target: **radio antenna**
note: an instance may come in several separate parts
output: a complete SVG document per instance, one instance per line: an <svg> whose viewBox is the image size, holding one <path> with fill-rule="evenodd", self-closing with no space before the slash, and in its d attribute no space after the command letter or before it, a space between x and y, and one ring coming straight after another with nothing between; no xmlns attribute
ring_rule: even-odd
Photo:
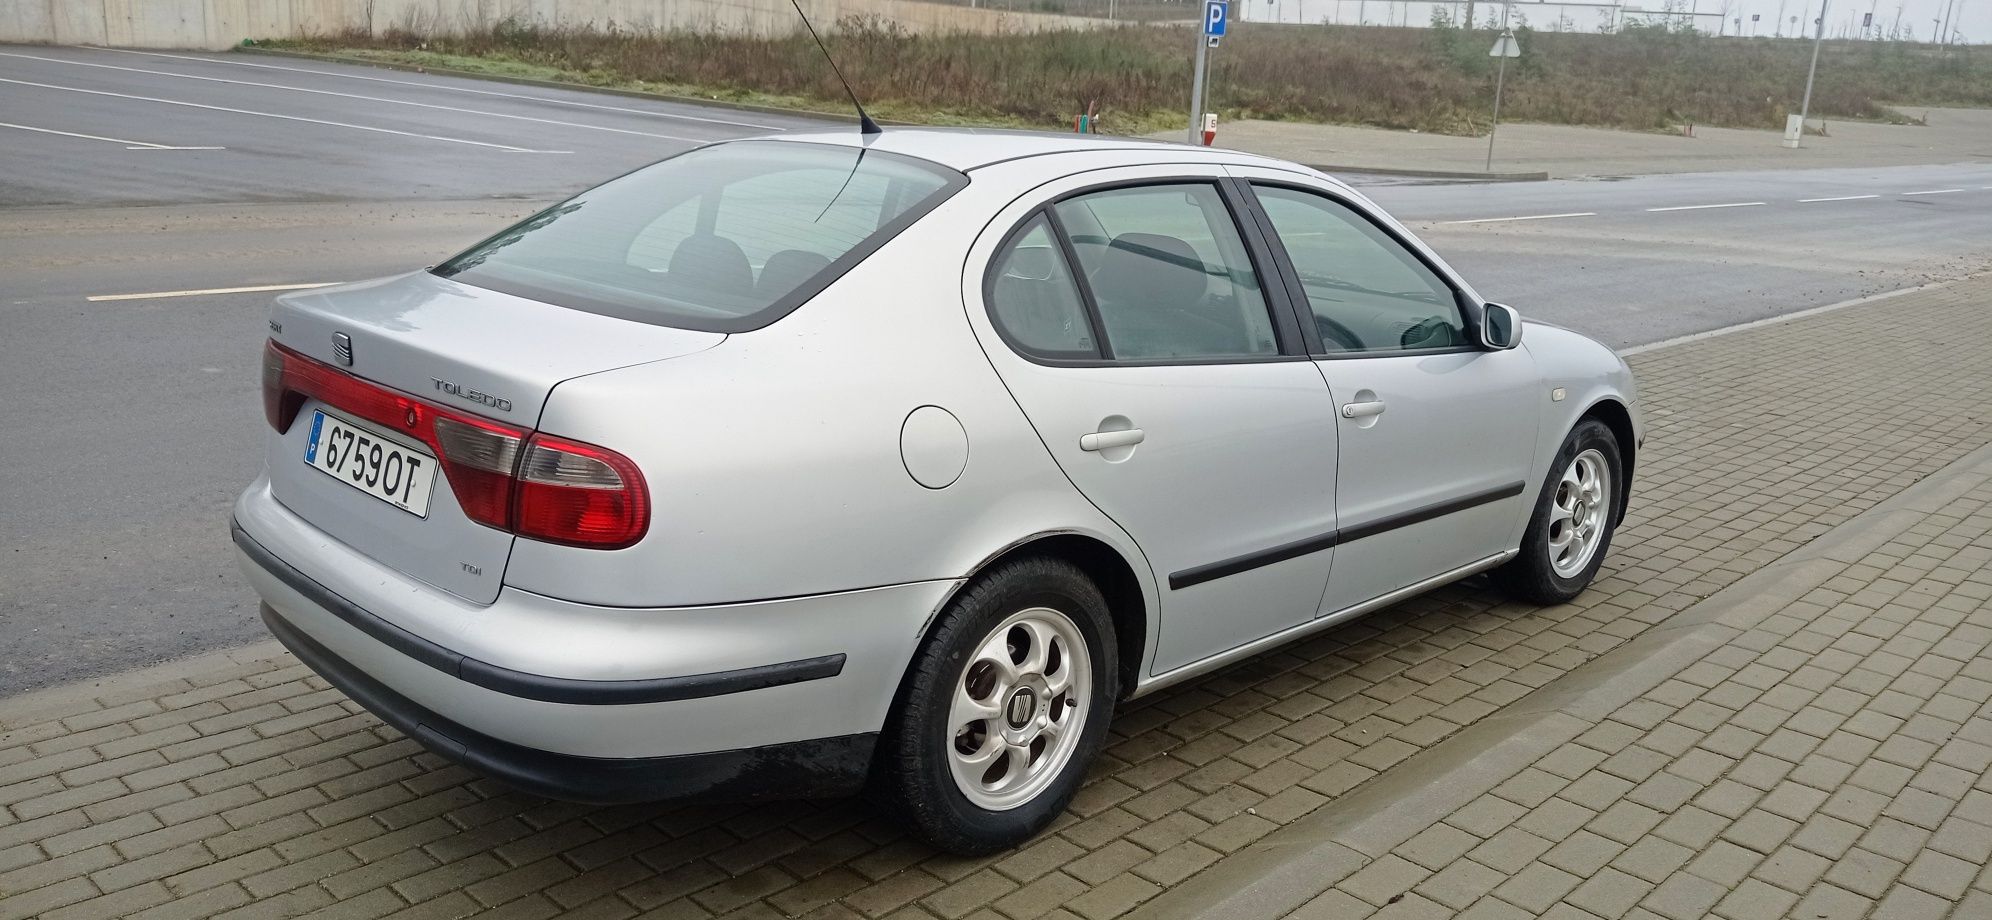
<svg viewBox="0 0 1992 920"><path fill-rule="evenodd" d="M859 116L861 135L882 134L882 129L865 111L860 101L828 50L823 41L802 9L798 0L791 0L793 6L846 92Z"/></svg>

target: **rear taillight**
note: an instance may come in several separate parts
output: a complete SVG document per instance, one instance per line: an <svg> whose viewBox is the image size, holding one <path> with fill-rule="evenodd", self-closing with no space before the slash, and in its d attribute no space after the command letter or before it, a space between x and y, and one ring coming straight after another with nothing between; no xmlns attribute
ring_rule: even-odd
<svg viewBox="0 0 1992 920"><path fill-rule="evenodd" d="M646 533L649 516L647 489L638 468L625 457L602 448L545 435L533 435L518 471L516 532L521 536L569 545L614 548L635 544Z"/></svg>
<svg viewBox="0 0 1992 920"><path fill-rule="evenodd" d="M649 511L648 489L638 468L628 458L602 447L541 434L438 406L361 379L271 341L266 342L263 366L263 395L268 423L281 434L289 429L307 397L417 439L433 448L460 507L471 520L528 538L578 547L612 549L633 545L648 531Z"/></svg>

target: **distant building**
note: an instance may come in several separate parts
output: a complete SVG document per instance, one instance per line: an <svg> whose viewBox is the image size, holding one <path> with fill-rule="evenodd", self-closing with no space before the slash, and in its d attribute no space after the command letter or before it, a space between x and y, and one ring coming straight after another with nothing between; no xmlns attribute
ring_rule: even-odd
<svg viewBox="0 0 1992 920"><path fill-rule="evenodd" d="M1723 0L1657 0L1648 3L1576 2L1541 0L1517 0L1509 5L1509 24L1549 32L1610 32L1631 24L1668 24L1716 34L1737 32L1737 23L1724 23ZM1380 25L1428 27L1437 11L1454 23L1463 23L1468 4L1463 0L1231 0L1235 18L1247 22L1298 24ZM1500 21L1504 5L1496 0L1475 0L1472 14L1480 25Z"/></svg>

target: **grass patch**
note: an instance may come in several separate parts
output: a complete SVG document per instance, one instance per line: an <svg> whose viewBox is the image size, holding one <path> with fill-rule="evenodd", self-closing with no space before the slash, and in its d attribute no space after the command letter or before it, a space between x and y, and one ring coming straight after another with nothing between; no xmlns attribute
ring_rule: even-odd
<svg viewBox="0 0 1992 920"><path fill-rule="evenodd" d="M1100 107L1103 131L1130 134L1184 127L1193 35L1182 27L1136 26L1023 35L910 34L877 20L846 20L826 39L876 117L919 123L1063 128L1091 102ZM1211 102L1227 118L1289 119L1467 135L1485 131L1494 84L1491 31L1450 28L1239 25L1212 56ZM1504 120L1650 130L1682 124L1779 129L1803 93L1809 41L1719 38L1657 27L1632 27L1613 34L1519 32L1525 54L1509 64ZM335 52L397 62L806 110L843 111L844 94L805 34L769 38L694 32L640 33L541 28L510 21L467 35L421 35L405 30L273 43L273 47ZM1992 106L1992 55L1899 42L1828 42L1821 59L1812 112L1834 119L1899 119L1890 104Z"/></svg>

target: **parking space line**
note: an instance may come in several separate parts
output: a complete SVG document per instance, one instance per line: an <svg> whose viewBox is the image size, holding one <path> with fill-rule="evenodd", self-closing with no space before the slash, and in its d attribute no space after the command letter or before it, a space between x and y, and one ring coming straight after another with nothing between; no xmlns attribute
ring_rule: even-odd
<svg viewBox="0 0 1992 920"><path fill-rule="evenodd" d="M1900 192L1901 196L1915 196L1944 194L1962 192L1966 190L1962 188L1948 188L1942 189Z"/></svg>
<svg viewBox="0 0 1992 920"><path fill-rule="evenodd" d="M1872 199L1878 199L1880 196L1876 194L1865 194L1863 195L1857 195L1804 199L1800 199L1798 203L1810 203L1833 202Z"/></svg>
<svg viewBox="0 0 1992 920"><path fill-rule="evenodd" d="M1748 207L1765 205L1767 202L1757 201L1755 202L1741 202L1714 204L1647 208L1646 212L1664 212Z"/></svg>
<svg viewBox="0 0 1992 920"><path fill-rule="evenodd" d="M769 131L781 131L787 129L772 125L611 105L550 98L527 94L477 89L414 81L253 62L217 59L192 55L167 54L129 49L93 48L87 50L196 61L221 65L258 68L415 87L443 91L489 96L589 109L633 114L662 118L732 126ZM585 91L585 87L577 87L575 91Z"/></svg>
<svg viewBox="0 0 1992 920"><path fill-rule="evenodd" d="M303 117L174 100L42 83L1 77L0 82L26 86L186 107L255 116L423 139L462 144L512 152L535 153L547 152L508 145L457 138L423 134L373 126L369 126Z"/></svg>
<svg viewBox="0 0 1992 920"><path fill-rule="evenodd" d="M226 150L223 146L176 146L129 140L8 123L0 122L0 127L9 128L32 132L108 142L123 145L129 150L167 150L171 151L192 150Z"/></svg>
<svg viewBox="0 0 1992 920"><path fill-rule="evenodd" d="M298 290L331 286L340 282L265 285L158 292L87 296L86 302L104 302L170 298L194 296Z"/></svg>
<svg viewBox="0 0 1992 920"><path fill-rule="evenodd" d="M266 88L364 101L402 105L467 114L540 123L555 126L593 130L695 143L702 139L519 115L467 109L450 106L253 81L249 81L93 63L9 52L0 52L0 56L103 69L235 85Z"/></svg>
<svg viewBox="0 0 1992 920"><path fill-rule="evenodd" d="M1568 213L1522 216L1443 221L1444 224L1472 224L1504 222L1546 220L1555 219L1590 217L1596 216L1596 212L1573 212Z"/></svg>

